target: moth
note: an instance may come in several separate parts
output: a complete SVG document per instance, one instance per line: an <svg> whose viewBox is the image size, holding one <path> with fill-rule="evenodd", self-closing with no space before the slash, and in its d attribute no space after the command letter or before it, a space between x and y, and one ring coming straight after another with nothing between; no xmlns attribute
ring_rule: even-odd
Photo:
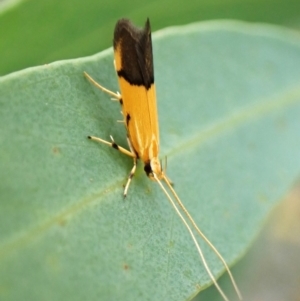
<svg viewBox="0 0 300 301"><path fill-rule="evenodd" d="M209 267L206 261L192 229L193 228L211 248L219 258L228 272L237 295L241 300L241 295L227 264L224 259L218 251L202 232L196 224L190 214L181 201L174 189L169 179L162 168L159 158L159 129L154 78L152 44L150 23L148 18L143 29L136 28L128 19L120 19L117 23L115 27L113 43L114 51L114 63L118 78L121 94L110 91L95 81L91 76L84 72L84 74L90 82L119 102L121 106L125 126L127 133L127 139L129 150L118 145L111 136L111 141L107 141L94 136L88 136L89 139L108 145L133 159L133 166L129 174L124 190L124 197L126 197L132 179L135 173L138 159L144 163L144 170L147 176L158 184L182 221L187 229L195 245L206 270L214 284L222 296L224 300L228 301L227 297L218 284Z"/></svg>

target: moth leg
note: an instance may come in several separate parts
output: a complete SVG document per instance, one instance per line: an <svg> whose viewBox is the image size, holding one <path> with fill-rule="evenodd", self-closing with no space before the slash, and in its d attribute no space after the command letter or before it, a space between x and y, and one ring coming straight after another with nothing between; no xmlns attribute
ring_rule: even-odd
<svg viewBox="0 0 300 301"><path fill-rule="evenodd" d="M111 140L111 142L110 142L94 136L88 136L89 139L108 145L113 148L128 156L133 158L133 167L130 172L128 177L127 182L125 186L123 196L126 197L131 181L134 175L136 170L137 160L137 156L132 147L130 141L128 137L127 138L128 143L130 150L130 151L116 144L112 136L110 136Z"/></svg>
<svg viewBox="0 0 300 301"><path fill-rule="evenodd" d="M137 162L137 158L135 157L134 156L133 161L134 164L132 169L129 174L127 182L124 189L123 195L124 199L127 195L127 192L130 185L132 179L135 173L136 169Z"/></svg>
<svg viewBox="0 0 300 301"><path fill-rule="evenodd" d="M106 144L126 155L133 158L136 158L136 154L133 152L129 151L126 149L122 147L115 143L112 136L110 136L110 137L112 141L110 142L94 136L88 136L88 138L94 141L95 141Z"/></svg>
<svg viewBox="0 0 300 301"><path fill-rule="evenodd" d="M138 158L136 153L133 148L129 138L127 135L127 139L128 145L130 149L131 153L135 155L135 157L133 157L133 164L134 164L132 169L129 174L127 182L124 189L124 193L123 194L124 198L126 197L127 193L128 190L132 179L135 173L137 164L137 158Z"/></svg>
<svg viewBox="0 0 300 301"><path fill-rule="evenodd" d="M115 99L119 101L121 101L122 98L120 94L119 93L115 93L107 89L95 81L89 74L84 71L84 75L91 83L104 92L108 94L114 98L112 99Z"/></svg>

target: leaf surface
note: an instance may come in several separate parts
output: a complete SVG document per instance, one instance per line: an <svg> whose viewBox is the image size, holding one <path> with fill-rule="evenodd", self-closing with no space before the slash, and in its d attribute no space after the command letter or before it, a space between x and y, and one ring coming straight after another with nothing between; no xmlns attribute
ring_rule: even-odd
<svg viewBox="0 0 300 301"><path fill-rule="evenodd" d="M122 197L123 185L132 166L132 160L110 148L87 139L88 134L108 139L111 134L117 143L126 147L126 133L123 125L115 122L121 118L119 105L89 83L82 75L85 70L104 86L114 91L118 90L111 49L93 56L60 62L29 69L1 78L0 83L0 179L0 284L0 300L186 300L211 283L186 230L157 185L146 177L140 165L125 201ZM162 30L153 35L154 59L161 138L161 158L168 157L168 174L175 184L175 189L199 226L220 251L228 263L232 264L244 254L272 209L285 194L299 175L300 167L300 37L293 32L276 27L233 22L207 22ZM202 243L208 261L215 275L223 273L223 266Z"/></svg>

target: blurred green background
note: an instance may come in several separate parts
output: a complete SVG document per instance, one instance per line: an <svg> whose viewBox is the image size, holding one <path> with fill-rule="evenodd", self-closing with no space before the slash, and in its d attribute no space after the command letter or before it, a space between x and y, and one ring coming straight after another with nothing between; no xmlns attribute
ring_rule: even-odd
<svg viewBox="0 0 300 301"><path fill-rule="evenodd" d="M282 25L298 29L300 28L300 0L294 0L188 0L184 1L162 0L151 1L125 0L43 0L11 1L0 0L0 35L1 39L0 48L0 76L29 67L49 63L54 61L86 56L96 53L111 46L112 42L112 33L116 20L122 17L127 17L131 19L137 24L143 25L146 18L150 18L153 31L169 26L185 24L204 20L221 19L235 19L253 22L262 22Z"/></svg>

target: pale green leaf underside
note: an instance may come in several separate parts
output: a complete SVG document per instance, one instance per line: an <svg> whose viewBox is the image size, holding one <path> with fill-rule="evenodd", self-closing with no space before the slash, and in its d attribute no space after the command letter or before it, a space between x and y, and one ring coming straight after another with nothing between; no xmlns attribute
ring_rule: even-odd
<svg viewBox="0 0 300 301"><path fill-rule="evenodd" d="M126 146L125 127L115 121L122 118L119 105L84 79L82 71L86 71L107 88L118 91L117 80L113 67L112 51L108 50L92 57L55 63L22 71L2 78L0 82L0 165L0 236L0 300L187 300L210 282L189 236L156 184L147 179L141 166L137 172L126 200L122 199L123 184L132 165L132 160L110 148L88 140L86 135L94 135L108 140L110 133L119 144ZM300 171L300 38L292 32L274 27L233 22L208 22L163 30L154 35L154 57L161 137L161 157L168 156L168 174L175 184L175 188L201 228L213 242L230 264L242 256L271 210L294 182ZM209 251L205 253L215 275L220 275L224 269Z"/></svg>

